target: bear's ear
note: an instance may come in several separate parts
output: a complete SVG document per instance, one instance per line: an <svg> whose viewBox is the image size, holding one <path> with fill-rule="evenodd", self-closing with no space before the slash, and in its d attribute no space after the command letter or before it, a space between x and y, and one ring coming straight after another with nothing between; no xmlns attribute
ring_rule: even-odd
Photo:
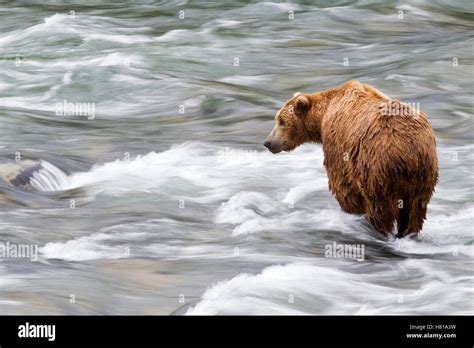
<svg viewBox="0 0 474 348"><path fill-rule="evenodd" d="M295 106L296 111L300 114L305 114L308 110L310 106L310 100L305 96L298 93L296 97Z"/></svg>

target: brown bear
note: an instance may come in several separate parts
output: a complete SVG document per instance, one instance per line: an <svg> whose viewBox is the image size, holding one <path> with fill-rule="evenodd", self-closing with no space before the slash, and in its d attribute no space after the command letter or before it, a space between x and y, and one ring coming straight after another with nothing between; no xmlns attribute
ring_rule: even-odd
<svg viewBox="0 0 474 348"><path fill-rule="evenodd" d="M322 143L324 155L324 165L327 171L329 182L329 188L338 201L343 211L355 214L365 214L375 229L385 235L391 235L396 221L399 238L420 232L426 217L426 210L438 179L438 165L435 136L425 114L414 107L388 97L375 88L357 81L349 81L341 86L312 94L298 93L283 106L276 114L276 124L264 144L273 153L292 150L306 142Z"/></svg>

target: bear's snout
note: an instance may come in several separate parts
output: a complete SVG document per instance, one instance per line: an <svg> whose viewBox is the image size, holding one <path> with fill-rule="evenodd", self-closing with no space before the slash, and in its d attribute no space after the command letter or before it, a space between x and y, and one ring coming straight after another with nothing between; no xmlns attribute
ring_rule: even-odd
<svg viewBox="0 0 474 348"><path fill-rule="evenodd" d="M281 129L279 129L277 125L272 130L271 132L266 139L263 145L270 151L275 154L280 152L283 150L281 135Z"/></svg>
<svg viewBox="0 0 474 348"><path fill-rule="evenodd" d="M278 153L282 151L280 146L276 146L275 144L270 141L266 140L263 145L271 152L274 154Z"/></svg>

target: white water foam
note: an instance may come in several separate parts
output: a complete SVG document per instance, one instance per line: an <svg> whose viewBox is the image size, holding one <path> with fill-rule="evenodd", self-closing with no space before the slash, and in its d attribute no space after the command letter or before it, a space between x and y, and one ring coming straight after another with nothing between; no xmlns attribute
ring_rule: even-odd
<svg viewBox="0 0 474 348"><path fill-rule="evenodd" d="M264 194L256 192L239 192L224 203L217 209L214 221L217 224L225 224L235 226L231 235L236 236L265 231L289 231L293 230L295 226L303 224L314 224L314 226L319 226L324 225L325 228L343 230L349 232L353 232L353 225L360 219L358 216L345 214L339 210L333 209L317 209L311 214L292 205L290 209L285 203L287 198L280 202Z"/></svg>
<svg viewBox="0 0 474 348"><path fill-rule="evenodd" d="M188 310L186 314L191 315L243 314L247 315L316 314L362 314L366 315L397 314L429 314L444 313L459 314L472 313L472 305L454 313L453 309L460 298L471 298L473 291L468 279L462 277L442 279L442 273L434 271L441 261L432 261L432 265L427 266L424 260L407 260L400 263L407 273L420 274L419 282L415 287L405 288L403 282L384 284L384 280L395 277L397 272L388 266L380 270L365 274L345 271L343 266L337 269L327 265L322 266L303 263L293 263L285 265L276 265L265 268L259 275L241 274L227 281L219 282L207 290L203 295L200 302ZM431 299L437 299L435 304Z"/></svg>
<svg viewBox="0 0 474 348"><path fill-rule="evenodd" d="M167 199L185 198L192 202L217 205L211 222L231 231L233 237L243 237L261 232L284 232L293 233L300 228L337 231L351 238L377 243L398 253L418 255L431 255L436 254L473 256L472 231L466 227L472 225L473 215L472 206L466 206L456 211L446 212L435 204L433 210L429 210L424 229L418 238L393 239L385 240L371 234L364 225L364 216L346 214L342 212L335 201L333 206L307 209L305 201L313 197L321 196L331 200L327 187L327 180L322 163L321 149L314 145L304 146L289 154L274 155L258 151L256 156L223 158L221 148L202 143L193 142L175 146L160 153L153 152L128 161L119 160L95 166L87 172L76 173L67 178L60 176L61 190L83 187L91 196L100 195L124 196L132 192L159 196L165 194ZM69 260L68 250L84 251L84 258L116 257L115 249L100 248L104 241L100 234L87 238L81 238L69 244L60 242L45 249L49 256L54 256L55 248L67 250L55 255ZM252 178L252 185L260 190L247 191L248 178ZM152 254L162 246L156 245L149 250ZM94 255L88 255L86 250L99 250ZM110 240L120 240L119 236L111 235ZM51 185L43 184L42 189L50 189ZM188 249L191 256L194 250ZM176 189L177 181L180 188Z"/></svg>
<svg viewBox="0 0 474 348"><path fill-rule="evenodd" d="M68 189L87 186L91 188L99 188L102 194L121 195L127 192L147 190L151 192L159 192L159 189L175 180L182 180L195 189L188 198L200 202L217 202L229 199L231 195L239 192L246 184L251 177L254 182L276 189L280 184L281 191L285 193L292 188L301 185L302 180L309 181L316 177L318 166L322 171L322 161L317 163L322 153L319 147L309 145L301 148L290 154L273 155L266 151L227 152L222 148L202 143L191 142L171 147L169 150L158 153L152 152L129 161L119 160L95 166L88 172L76 173L71 176L68 184L61 189ZM268 168L274 168L270 179ZM310 186L309 191L314 190L314 186Z"/></svg>
<svg viewBox="0 0 474 348"><path fill-rule="evenodd" d="M106 234L99 233L89 236L87 236L63 242L50 242L39 249L42 257L48 259L60 259L68 261L82 261L98 259L115 259L127 257L127 249L124 247L115 247L104 245L104 241L108 240L113 237Z"/></svg>
<svg viewBox="0 0 474 348"><path fill-rule="evenodd" d="M327 187L327 178L322 162L322 149L316 145L305 145L288 154L273 155L268 152L250 152L244 157L236 151L234 159L232 151L228 151L229 155L223 156L222 148L203 143L190 142L171 147L169 150L158 153L152 152L129 161L119 160L92 167L88 172L75 173L66 180L61 180L63 190L80 187L88 189L90 193L119 196L132 192L144 192L160 195L166 187L166 194L176 197L184 196L191 201L202 203L217 203L222 205L216 210L214 221L217 224L235 225L234 235L251 233L266 228L269 224L273 225L302 222L313 222L328 228L336 228L354 234L354 224L361 220L360 216L345 214L341 212L335 200L331 199ZM452 244L468 242L472 231L463 227L472 224L473 212L470 206L449 213L435 203L429 210L424 232L419 240L406 239L394 241L393 246L409 252L409 246L416 248L426 243L435 247L438 242L440 247ZM319 196L334 201L334 206L315 210L310 214L299 208L307 199ZM176 190L173 184L178 181L186 183L187 191L183 194L183 189ZM252 186L259 187L259 191L245 191L250 177L252 181ZM460 252L468 251L461 246Z"/></svg>
<svg viewBox="0 0 474 348"><path fill-rule="evenodd" d="M24 29L14 31L0 36L0 45L11 44L24 40L32 40L46 34L54 34L59 33L63 35L67 34L81 38L84 42L95 41L108 41L128 45L139 43L147 43L155 40L144 35L133 34L133 32L149 30L145 27L139 28L124 28L118 24L112 22L106 18L99 16L91 16L77 13L75 15L63 13L57 13L48 17L44 18L43 22Z"/></svg>
<svg viewBox="0 0 474 348"><path fill-rule="evenodd" d="M69 182L69 176L60 169L48 162L43 159L40 163L42 168L35 172L30 179L30 184L36 189L40 191L57 191L61 189L61 187L67 186Z"/></svg>
<svg viewBox="0 0 474 348"><path fill-rule="evenodd" d="M78 32L73 26L73 21L68 15L64 14L59 14L57 13L49 17L46 17L43 22L22 30L19 30L0 36L0 45L4 45L11 44L15 42L23 40L27 38L33 38L40 35L57 31L63 33L77 34Z"/></svg>

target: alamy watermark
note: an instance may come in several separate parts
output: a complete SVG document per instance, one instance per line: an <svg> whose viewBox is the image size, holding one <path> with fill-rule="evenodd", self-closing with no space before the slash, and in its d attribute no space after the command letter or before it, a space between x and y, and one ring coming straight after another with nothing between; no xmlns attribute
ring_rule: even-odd
<svg viewBox="0 0 474 348"><path fill-rule="evenodd" d="M228 147L217 151L217 159L219 163L234 162L243 163L249 162L253 162L257 160L261 154L257 150L235 149L231 149Z"/></svg>
<svg viewBox="0 0 474 348"><path fill-rule="evenodd" d="M411 117L415 118L419 117L421 111L420 107L420 103L416 102L410 103L404 103L397 101L389 101L380 104L379 107L381 111L382 116L394 116Z"/></svg>
<svg viewBox="0 0 474 348"><path fill-rule="evenodd" d="M8 242L4 243L0 243L0 259L21 258L27 258L34 262L38 261L38 245L34 244L18 244Z"/></svg>
<svg viewBox="0 0 474 348"><path fill-rule="evenodd" d="M56 116L78 116L87 117L88 120L92 120L95 119L96 112L96 108L95 103L77 102L71 102L64 100L56 104L55 108L55 112Z"/></svg>
<svg viewBox="0 0 474 348"><path fill-rule="evenodd" d="M343 258L354 259L358 261L364 261L365 257L365 249L363 244L340 244L333 242L334 243L325 245L325 258Z"/></svg>

